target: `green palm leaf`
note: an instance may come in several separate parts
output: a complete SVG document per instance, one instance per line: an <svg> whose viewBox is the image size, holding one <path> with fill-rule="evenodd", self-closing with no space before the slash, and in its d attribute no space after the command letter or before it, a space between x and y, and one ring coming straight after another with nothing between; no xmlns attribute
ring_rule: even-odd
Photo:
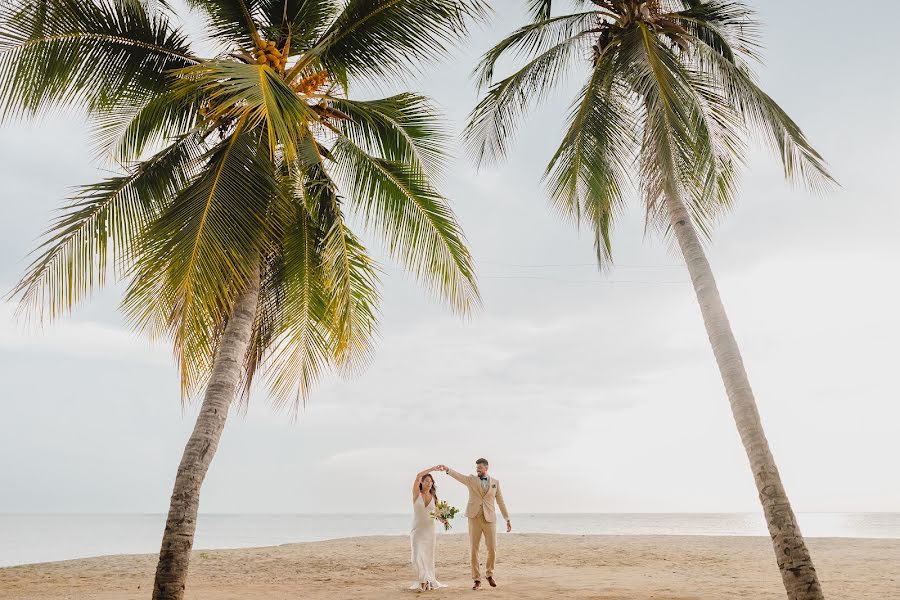
<svg viewBox="0 0 900 600"><path fill-rule="evenodd" d="M123 306L131 321L137 326L155 335L170 335L174 338L176 355L181 365L183 391L186 397L204 380L222 324L227 320L232 302L243 283L249 280L276 235L266 217L279 190L266 152L240 124L234 133L207 153L205 169L186 187L177 194L170 205L138 240L136 264Z"/></svg>
<svg viewBox="0 0 900 600"><path fill-rule="evenodd" d="M105 0L27 0L19 3L4 2L0 7L0 104L3 108L0 117L30 116L62 105L75 107L96 113L124 103L133 104L165 89L165 72L196 63L186 39L162 14L150 15L139 2L122 3Z"/></svg>
<svg viewBox="0 0 900 600"><path fill-rule="evenodd" d="M283 78L272 69L266 66L222 60L214 60L176 71L179 81L172 87L176 96L205 97L211 105L206 118L211 122L243 122L246 130L262 127L266 132L270 155L274 158L279 148L286 156L289 162L297 156L297 141L307 135L310 122L317 122L320 117L285 82Z"/></svg>
<svg viewBox="0 0 900 600"><path fill-rule="evenodd" d="M172 196L179 192L196 173L201 152L199 135L190 135L182 138L146 161L136 165L126 174L84 187L47 232L48 239L34 252L40 254L30 266L26 275L12 291L11 296L20 298L19 310L46 313L51 319L69 312L75 304L87 296L95 289L104 285L110 257L119 274L123 274L139 234L160 214Z"/></svg>
<svg viewBox="0 0 900 600"><path fill-rule="evenodd" d="M262 16L261 21L265 24L267 37L274 40L284 40L290 32L292 54L299 54L311 46L326 30L340 11L340 3L333 0L258 0L259 11Z"/></svg>
<svg viewBox="0 0 900 600"><path fill-rule="evenodd" d="M519 31L513 34L514 41L502 43L493 49L483 58L479 68L482 81L489 81L493 72L495 61L508 52L517 50L520 46L539 49L535 56L515 73L491 86L483 98L471 113L463 134L469 152L479 164L502 158L506 153L515 131L523 119L528 109L546 99L563 81L568 69L572 67L572 58L585 51L590 43L586 32L572 32L588 15L577 15L569 21L555 21L552 28L543 23ZM536 35L544 34L551 29L555 30L552 35Z"/></svg>
<svg viewBox="0 0 900 600"><path fill-rule="evenodd" d="M528 0L528 10L532 17L535 21L548 19L551 14L552 4L552 0Z"/></svg>
<svg viewBox="0 0 900 600"><path fill-rule="evenodd" d="M487 88L494 78L496 64L504 55L523 56L537 56L576 37L580 37L597 22L598 16L596 10L544 19L519 28L485 53L474 70L480 88Z"/></svg>
<svg viewBox="0 0 900 600"><path fill-rule="evenodd" d="M434 190L422 173L403 164L372 156L342 133L338 133L338 139L331 150L338 182L347 191L351 206L362 214L369 225L386 238L389 252L404 264L427 286L447 299L455 310L466 312L479 302L472 259L465 246L461 230L445 199Z"/></svg>
<svg viewBox="0 0 900 600"><path fill-rule="evenodd" d="M332 24L312 46L296 68L300 69L317 62L337 76L342 84L346 85L347 77L396 78L397 74L415 69L424 60L430 60L443 55L467 33L469 21L483 19L487 13L486 5L480 0L349 0Z"/></svg>
<svg viewBox="0 0 900 600"><path fill-rule="evenodd" d="M330 299L318 250L322 241L322 232L305 209L298 207L295 222L283 239L283 261L277 274L276 282L281 291L280 317L272 334L271 357L269 381L277 406L284 406L291 398L295 399L294 406L299 408L299 399L305 401L313 385L329 367L334 353L333 323L329 318Z"/></svg>
<svg viewBox="0 0 900 600"><path fill-rule="evenodd" d="M671 18L695 37L698 43L705 45L725 59L733 63L737 61L738 55L759 60L760 36L759 26L753 17L753 12L743 3L730 0L691 0L683 3L688 7L674 13Z"/></svg>
<svg viewBox="0 0 900 600"><path fill-rule="evenodd" d="M246 47L252 47L259 38L257 30L257 26L254 16L260 4L259 0L187 0L188 6L198 11L206 17L210 37L224 44L236 44Z"/></svg>
<svg viewBox="0 0 900 600"><path fill-rule="evenodd" d="M329 98L332 105L349 117L336 123L341 133L368 153L376 155L390 161L407 164L416 169L420 169L435 176L440 176L449 150L450 138L441 125L435 110L427 99L420 95L405 93L382 99L365 101L354 101L347 99Z"/></svg>
<svg viewBox="0 0 900 600"><path fill-rule="evenodd" d="M580 97L573 105L569 128L561 144L548 165L545 175L549 196L559 210L577 223L586 220L592 227L598 263L605 266L611 259L610 229L623 201L623 194L628 185L628 169L633 160L635 123L631 122L628 107L622 103L622 92L614 82L611 62L604 62L594 70Z"/></svg>
<svg viewBox="0 0 900 600"><path fill-rule="evenodd" d="M751 132L777 152L783 164L785 175L790 181L807 183L815 189L823 190L837 183L829 173L823 158L812 146L800 128L780 106L760 88L747 69L716 57L714 53L709 53L713 67L711 71L729 100L749 126Z"/></svg>
<svg viewBox="0 0 900 600"><path fill-rule="evenodd" d="M329 312L335 325L335 346L333 350L334 360L339 367L348 372L357 371L368 363L377 329L377 307L380 303L378 269L361 242L346 225L340 211L334 211L323 223L324 233L321 246L322 268L330 299Z"/></svg>
<svg viewBox="0 0 900 600"><path fill-rule="evenodd" d="M129 163L139 160L147 149L164 145L194 130L198 125L200 98L195 95L178 94L168 91L153 97L143 105L136 106L124 106L106 111L96 116L93 134L93 141L98 154L118 163Z"/></svg>
<svg viewBox="0 0 900 600"><path fill-rule="evenodd" d="M377 307L380 302L378 269L359 239L346 225L336 184L327 173L325 162L335 159L331 152L324 152L311 139L306 144L308 149L303 155L311 158L298 169L295 187L300 192L295 199L295 204L307 212L310 222L317 225L319 267L328 300L332 362L344 372L351 373L364 366L369 360L377 328Z"/></svg>

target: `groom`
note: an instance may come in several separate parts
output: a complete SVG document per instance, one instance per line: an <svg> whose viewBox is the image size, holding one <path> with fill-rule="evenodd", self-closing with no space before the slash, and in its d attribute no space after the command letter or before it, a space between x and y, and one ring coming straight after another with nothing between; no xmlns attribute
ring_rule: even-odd
<svg viewBox="0 0 900 600"><path fill-rule="evenodd" d="M486 567L487 581L491 587L497 587L493 577L496 555L496 516L495 501L506 523L506 531L511 533L512 527L501 491L499 481L488 476L489 463L485 458L479 458L476 462L476 475L464 475L443 465L440 467L452 477L467 487L470 493L465 513L467 518L471 549L471 565L474 582L473 590L478 590L481 586L481 577L479 557L481 537L484 536L488 553Z"/></svg>

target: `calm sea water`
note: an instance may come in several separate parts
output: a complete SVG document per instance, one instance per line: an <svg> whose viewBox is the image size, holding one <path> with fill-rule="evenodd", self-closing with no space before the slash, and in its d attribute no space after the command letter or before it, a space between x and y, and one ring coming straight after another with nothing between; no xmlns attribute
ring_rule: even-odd
<svg viewBox="0 0 900 600"><path fill-rule="evenodd" d="M54 561L101 555L157 552L166 516L161 514L140 515L0 515L0 566ZM371 535L403 535L409 533L410 515L236 515L207 514L200 517L195 545L197 549L250 547ZM512 516L517 533L534 533L642 535L690 535L745 536L768 535L762 516L756 514L522 514ZM900 513L806 513L798 516L805 535L811 537L900 538ZM465 521L459 519L452 532L465 532Z"/></svg>

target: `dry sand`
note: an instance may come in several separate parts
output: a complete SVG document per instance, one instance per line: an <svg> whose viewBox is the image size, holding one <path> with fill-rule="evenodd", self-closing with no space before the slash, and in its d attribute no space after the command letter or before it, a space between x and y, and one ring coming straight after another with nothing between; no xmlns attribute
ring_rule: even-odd
<svg viewBox="0 0 900 600"><path fill-rule="evenodd" d="M785 600L769 539L740 537L575 536L515 534L501 535L496 579L501 587L476 592L481 597L494 600L566 598L616 600L658 599L699 600ZM421 594L405 590L412 578L408 562L408 540L403 537L369 537L251 549L194 552L186 595L188 600L363 599L402 598L471 598L466 535L444 535L438 539L438 578L450 588ZM0 596L3 600L122 599L149 599L155 564L154 555L101 557L0 569ZM831 538L808 540L829 600L900 600L900 540L884 540Z"/></svg>

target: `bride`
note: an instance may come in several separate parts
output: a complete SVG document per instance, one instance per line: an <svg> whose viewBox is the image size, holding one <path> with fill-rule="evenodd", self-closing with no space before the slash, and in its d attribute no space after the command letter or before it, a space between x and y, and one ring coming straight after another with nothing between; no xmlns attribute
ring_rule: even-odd
<svg viewBox="0 0 900 600"><path fill-rule="evenodd" d="M413 510L414 516L411 534L411 560L413 568L416 572L417 580L410 589L416 589L422 591L446 587L435 579L435 549L436 537L435 520L429 515L438 504L437 491L431 471L440 470L437 465L418 474L412 488Z"/></svg>

